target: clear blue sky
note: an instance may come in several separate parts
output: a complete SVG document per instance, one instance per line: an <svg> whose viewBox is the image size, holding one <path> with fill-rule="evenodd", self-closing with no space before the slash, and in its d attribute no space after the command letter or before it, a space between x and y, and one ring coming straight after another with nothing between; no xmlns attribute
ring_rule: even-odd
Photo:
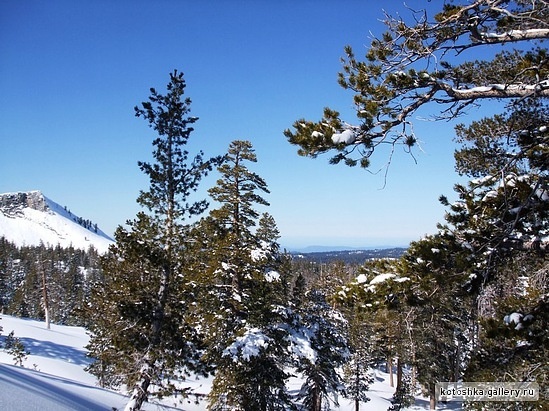
<svg viewBox="0 0 549 411"><path fill-rule="evenodd" d="M435 230L445 211L436 201L440 194L452 195L452 186L457 179L453 166L453 125L418 121L416 127L424 150L417 153L418 165L406 154L397 152L384 189L383 175L373 175L361 169L329 165L327 156L312 160L298 156L282 134L297 118L320 119L325 105L340 111L345 119L353 120L352 94L340 88L336 80L344 45L351 44L359 56L364 54L371 33L381 33L383 10L405 13L401 1L227 1L53 0L5 0L0 3L0 192L40 189L48 197L112 233L116 226L134 217L139 208L135 202L138 192L149 184L136 165L138 160L149 160L154 134L143 119L134 117L133 107L148 98L150 86L163 91L173 68L185 73L187 94L192 100L192 115L199 117L192 138L192 149L203 149L207 155L224 154L231 140L244 139L252 141L259 160L252 168L266 180L272 193L267 198L282 235L281 243L290 248L308 245L339 245L360 246L403 245ZM204 190L215 183L216 174L204 181Z"/></svg>

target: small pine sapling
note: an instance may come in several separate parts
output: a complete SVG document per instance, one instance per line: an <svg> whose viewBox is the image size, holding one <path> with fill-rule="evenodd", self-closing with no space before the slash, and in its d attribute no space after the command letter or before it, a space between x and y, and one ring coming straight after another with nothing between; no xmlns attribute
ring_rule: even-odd
<svg viewBox="0 0 549 411"><path fill-rule="evenodd" d="M23 363L27 358L30 352L26 350L24 345L19 338L14 336L14 331L11 331L9 335L5 338L5 346L4 348L7 353L13 356L14 365L18 366L23 367Z"/></svg>
<svg viewBox="0 0 549 411"><path fill-rule="evenodd" d="M396 390L391 400L392 405L388 409L388 411L396 411L405 409L414 403L414 397L412 393L412 388L410 375L406 373L403 373L402 378L396 389Z"/></svg>

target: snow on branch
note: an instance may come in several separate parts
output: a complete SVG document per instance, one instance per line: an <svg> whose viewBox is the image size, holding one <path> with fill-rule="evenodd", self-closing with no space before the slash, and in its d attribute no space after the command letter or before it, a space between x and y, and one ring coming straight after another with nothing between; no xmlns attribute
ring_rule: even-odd
<svg viewBox="0 0 549 411"><path fill-rule="evenodd" d="M511 30L507 32L503 33L481 33L477 36L473 36L473 39L489 44L518 41L530 40L545 39L549 38L549 29L531 29L527 30Z"/></svg>
<svg viewBox="0 0 549 411"><path fill-rule="evenodd" d="M239 337L223 351L223 357L228 357L232 358L233 362L239 362L241 358L248 362L253 357L258 356L263 348L267 347L271 340L260 328L252 328L247 330L241 337Z"/></svg>

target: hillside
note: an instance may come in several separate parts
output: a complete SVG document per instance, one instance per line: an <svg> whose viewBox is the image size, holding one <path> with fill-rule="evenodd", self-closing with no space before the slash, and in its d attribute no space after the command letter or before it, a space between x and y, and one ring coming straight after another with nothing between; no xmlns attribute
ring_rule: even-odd
<svg viewBox="0 0 549 411"><path fill-rule="evenodd" d="M30 353L23 363L24 367L15 366L11 355L0 348L0 409L14 411L32 410L49 411L99 411L122 410L128 398L119 393L99 388L94 377L84 371L89 360L86 356L85 346L89 338L84 328L55 325L48 331L43 322L6 316L2 316L0 321L3 331L0 337L0 346L4 345L6 335L13 331ZM361 411L378 411L385 410L389 407L393 389L387 383L387 374L376 369L375 380L369 391L370 401L361 405ZM164 405L156 403L146 404L143 410L166 410L206 411L206 402L177 404L175 409L170 407L175 402L173 398L164 400ZM191 378L187 383L195 388L196 393L206 394L210 390L211 379L198 380ZM354 410L354 405L347 400L340 398L340 407L331 407L335 410L346 411ZM428 410L428 401L418 396L415 406L409 410ZM297 390L302 382L298 377L291 380L292 388ZM459 409L456 404L441 404L441 409Z"/></svg>
<svg viewBox="0 0 549 411"><path fill-rule="evenodd" d="M88 249L91 245L103 254L114 241L100 229L96 224L73 213L45 196L39 190L29 192L21 192L0 194L0 235L19 246L28 245L38 245L42 242L47 245L67 247L71 245L75 248Z"/></svg>

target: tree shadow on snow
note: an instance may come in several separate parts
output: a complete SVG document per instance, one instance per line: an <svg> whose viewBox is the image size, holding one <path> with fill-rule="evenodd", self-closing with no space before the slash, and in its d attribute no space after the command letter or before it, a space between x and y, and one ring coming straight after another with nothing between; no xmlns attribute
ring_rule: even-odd
<svg viewBox="0 0 549 411"><path fill-rule="evenodd" d="M29 351L31 355L41 356L46 358L59 359L63 360L67 362L81 366L85 366L89 364L89 360L86 356L86 353L82 350L77 349L73 347L55 343L48 341L38 340L26 337L19 337L19 339L24 346L26 351ZM0 341L4 342L5 336L0 337Z"/></svg>
<svg viewBox="0 0 549 411"><path fill-rule="evenodd" d="M105 411L105 406L75 392L76 387L88 389L93 393L93 389L99 391L99 388L89 387L77 382L45 374L36 373L31 370L25 370L19 369L13 366L0 365L0 385L6 390L23 390L26 394L26 399L21 399L21 408L17 408L24 411L28 405L33 410L38 402L43 403L40 409L47 410L51 410L58 409L80 411Z"/></svg>

